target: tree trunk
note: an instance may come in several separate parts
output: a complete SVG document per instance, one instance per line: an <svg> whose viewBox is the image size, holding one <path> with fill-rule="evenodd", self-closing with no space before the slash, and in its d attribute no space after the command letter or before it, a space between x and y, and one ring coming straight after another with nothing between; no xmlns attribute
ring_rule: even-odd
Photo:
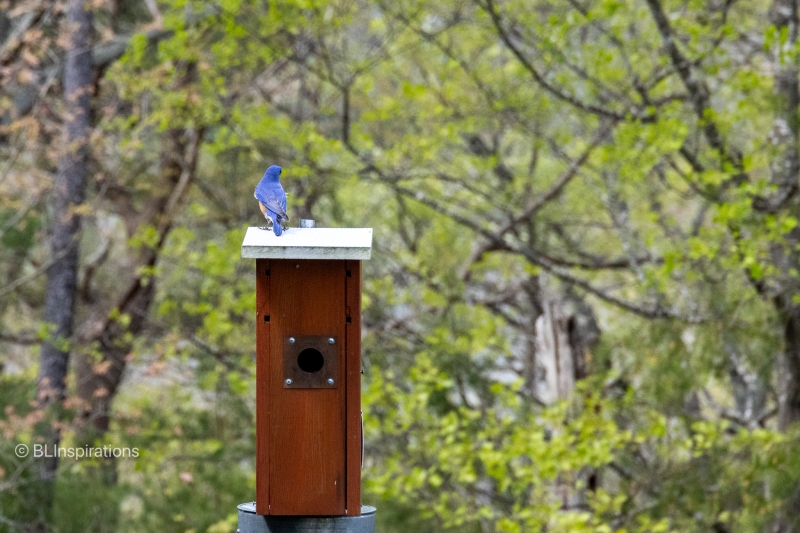
<svg viewBox="0 0 800 533"><path fill-rule="evenodd" d="M140 273L154 266L173 223L179 205L194 179L203 131L190 132L178 128L169 131L163 144L157 185L152 198L139 218L139 226L146 225L157 228L159 239L153 247L144 248L126 276L128 281L123 292L118 295L112 307L99 310L82 325L78 337L82 345L98 342L102 358L98 362L91 354L79 354L76 365L77 392L82 404L82 418L84 423L82 440L88 442L108 432L110 421L111 403L121 383L131 345L127 338L135 337L143 330L155 293L155 280ZM130 318L126 323L110 319L108 313L114 309Z"/></svg>
<svg viewBox="0 0 800 533"><path fill-rule="evenodd" d="M779 358L777 372L779 379L779 407L778 418L780 431L786 431L790 425L800 420L800 310L786 303L787 308L781 313L784 321L784 350Z"/></svg>
<svg viewBox="0 0 800 533"><path fill-rule="evenodd" d="M576 383L587 376L587 352L598 342L599 330L590 308L584 303L559 295L558 297L544 297L542 303L542 313L536 320L536 349L537 363L542 367L544 382L539 395L540 400L547 404L566 399L573 393ZM563 510L573 510L583 508L586 502L586 490L575 488L577 481L581 479L588 490L594 491L598 483L596 472L588 467L578 471L562 474L552 487L554 497L559 498Z"/></svg>
<svg viewBox="0 0 800 533"><path fill-rule="evenodd" d="M58 165L54 186L54 224L50 242L51 264L47 271L47 285L45 301L45 320L53 328L47 341L42 345L37 390L39 406L56 413L65 397L65 386L70 348L68 344L72 335L78 273L78 246L81 233L81 216L77 208L83 203L85 196L85 177L87 165L92 81L91 47L92 15L85 7L83 0L69 0L66 19L69 42L66 58L64 85L65 106L64 110L65 144ZM48 508L52 506L53 486L59 461L55 457L42 459L40 475L46 501L38 503ZM61 432L54 426L47 431L48 444L58 444Z"/></svg>
<svg viewBox="0 0 800 533"><path fill-rule="evenodd" d="M798 157L798 147L800 91L798 80L798 68L794 58L798 37L798 6L796 0L773 0L770 12L771 21L779 32L786 32L786 44L781 46L774 59L775 69L775 114L769 140L776 150L770 169L771 182L776 188L774 195L764 204L771 213L783 208L798 218L798 205L797 196L800 161ZM776 368L778 383L778 423L780 431L786 431L791 424L800 421L800 307L794 301L796 295L800 295L800 287L791 273L798 263L797 247L800 242L800 231L796 228L786 236L789 251L774 245L773 258L780 271L776 287L775 303L784 326L784 350L777 359ZM798 531L798 516L800 512L800 498L796 495L790 496L783 509L779 510L770 531L776 533L792 533Z"/></svg>
<svg viewBox="0 0 800 533"><path fill-rule="evenodd" d="M587 353L598 342L599 330L592 312L587 304L561 295L557 298L544 298L541 304L543 311L536 319L536 349L537 363L542 369L544 386L540 388L540 400L546 404L568 398L572 393L576 383L588 375Z"/></svg>
<svg viewBox="0 0 800 533"><path fill-rule="evenodd" d="M766 207L775 210L789 201L789 208L797 216L797 201L792 199L796 194L800 164L798 160L798 107L800 103L800 88L798 84L798 69L792 58L798 38L798 7L795 0L775 0L771 7L771 20L777 30L787 32L787 45L791 52L785 55L780 51L776 52L775 63L775 115L769 141L776 149L776 156L770 165L770 177L777 190L773 198L766 202ZM777 364L779 384L779 428L784 431L794 422L800 420L800 307L793 300L793 296L800 293L797 281L791 275L791 270L796 266L798 257L794 249L800 242L800 233L796 229L786 236L791 251L786 252L778 246L774 247L773 258L781 273L776 292L775 302L784 324L784 351Z"/></svg>
<svg viewBox="0 0 800 533"><path fill-rule="evenodd" d="M543 312L536 320L536 341L538 363L542 366L546 385L543 389L540 398L544 403L549 404L559 400L568 398L574 389L575 381L575 362L569 341L568 320L564 313L560 302L550 299L543 301Z"/></svg>

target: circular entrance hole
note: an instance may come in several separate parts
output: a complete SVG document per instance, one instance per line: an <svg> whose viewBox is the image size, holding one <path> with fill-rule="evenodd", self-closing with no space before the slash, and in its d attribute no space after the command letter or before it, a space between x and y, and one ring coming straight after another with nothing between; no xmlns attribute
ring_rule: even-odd
<svg viewBox="0 0 800 533"><path fill-rule="evenodd" d="M306 348L299 353L297 360L298 365L303 372L311 373L315 373L321 370L324 364L324 358L320 351L313 348Z"/></svg>

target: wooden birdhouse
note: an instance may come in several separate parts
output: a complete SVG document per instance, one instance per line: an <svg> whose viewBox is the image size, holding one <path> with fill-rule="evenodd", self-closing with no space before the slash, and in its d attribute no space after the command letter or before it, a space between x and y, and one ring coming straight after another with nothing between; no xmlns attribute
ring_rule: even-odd
<svg viewBox="0 0 800 533"><path fill-rule="evenodd" d="M242 244L242 257L256 259L256 510L257 515L327 516L358 516L361 512L360 496L362 451L360 338L361 332L361 261L371 257L372 228L289 228L279 238L269 231L250 227Z"/></svg>

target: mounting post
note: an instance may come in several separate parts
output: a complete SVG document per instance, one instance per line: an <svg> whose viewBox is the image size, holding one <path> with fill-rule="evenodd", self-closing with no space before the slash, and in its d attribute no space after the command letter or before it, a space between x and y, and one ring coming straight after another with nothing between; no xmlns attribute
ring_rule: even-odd
<svg viewBox="0 0 800 533"><path fill-rule="evenodd" d="M238 524L237 533L375 533L375 507L361 505L360 516L308 517L286 516L268 516L255 514L255 502L238 505Z"/></svg>

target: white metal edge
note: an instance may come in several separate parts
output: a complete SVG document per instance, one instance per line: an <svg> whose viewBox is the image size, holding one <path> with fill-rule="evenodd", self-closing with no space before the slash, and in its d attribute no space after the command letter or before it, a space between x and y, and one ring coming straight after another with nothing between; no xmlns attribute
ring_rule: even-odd
<svg viewBox="0 0 800 533"><path fill-rule="evenodd" d="M248 246L242 248L242 258L259 259L336 259L369 260L371 257L371 248L349 248L301 247L297 246L291 247L269 246Z"/></svg>
<svg viewBox="0 0 800 533"><path fill-rule="evenodd" d="M330 245L319 245L315 243L289 244L284 245L279 241L280 237L274 239L267 237L273 243L267 244L260 238L258 243L253 243L261 229L251 226L247 231L241 247L241 257L253 259L343 259L366 260L371 258L373 228L314 228L328 230L355 230L358 237L356 241L360 244L356 246ZM310 228L304 231L315 231Z"/></svg>

